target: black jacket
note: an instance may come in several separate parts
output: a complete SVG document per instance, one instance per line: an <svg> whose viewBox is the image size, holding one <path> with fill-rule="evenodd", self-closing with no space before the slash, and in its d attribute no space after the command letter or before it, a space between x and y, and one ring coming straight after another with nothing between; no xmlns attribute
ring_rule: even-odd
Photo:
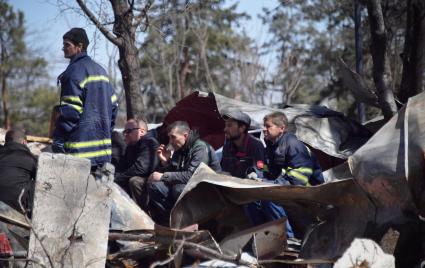
<svg viewBox="0 0 425 268"><path fill-rule="evenodd" d="M247 134L244 143L244 147L240 152L236 147L232 141L226 140L223 149L221 164L223 171L228 172L234 177L245 178L252 168L263 168L259 166L264 163L265 159L264 152L264 147L261 141L250 134Z"/></svg>
<svg viewBox="0 0 425 268"><path fill-rule="evenodd" d="M163 168L164 173L161 179L166 183L171 184L186 184L189 180L196 169L200 164L202 162L206 164L215 171L221 171L220 165L213 148L207 143L199 138L199 134L194 131L190 131L188 139L185 145L179 150L174 152L169 165Z"/></svg>
<svg viewBox="0 0 425 268"><path fill-rule="evenodd" d="M127 146L125 153L123 158L121 158L115 176L115 180L118 181L127 180L132 177L137 176L144 177L148 177L157 167L159 161L157 155L157 150L159 146L158 141L154 138L147 135L139 140L136 144Z"/></svg>
<svg viewBox="0 0 425 268"><path fill-rule="evenodd" d="M0 200L9 204L20 211L20 207L18 202L18 198L23 188L24 189L29 190L36 175L37 159L30 151L26 145L14 142L7 142L4 147L0 147ZM25 206L26 200L22 200Z"/></svg>

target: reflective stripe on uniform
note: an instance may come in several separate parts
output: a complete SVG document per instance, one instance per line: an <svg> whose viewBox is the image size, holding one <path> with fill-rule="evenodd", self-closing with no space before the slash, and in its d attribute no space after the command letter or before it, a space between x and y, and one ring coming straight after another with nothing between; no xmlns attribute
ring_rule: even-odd
<svg viewBox="0 0 425 268"><path fill-rule="evenodd" d="M60 105L66 105L71 107L75 109L78 113L82 113L83 112L82 103L81 99L77 96L62 96L61 99Z"/></svg>
<svg viewBox="0 0 425 268"><path fill-rule="evenodd" d="M109 80L107 76L99 75L101 76L90 76L85 79L81 82L80 82L79 86L82 88L84 88L87 83L95 82L100 81L110 82L109 81Z"/></svg>
<svg viewBox="0 0 425 268"><path fill-rule="evenodd" d="M103 140L99 140L80 142L66 142L64 145L65 148L71 149L82 148L100 146L111 145L111 139L105 139Z"/></svg>
<svg viewBox="0 0 425 268"><path fill-rule="evenodd" d="M110 155L112 155L112 150L110 149L106 149L104 150L100 150L91 152L77 153L72 153L70 154L76 157L85 158L91 158L103 156Z"/></svg>
<svg viewBox="0 0 425 268"><path fill-rule="evenodd" d="M114 93L111 98L111 102L114 103L117 101L117 97Z"/></svg>
<svg viewBox="0 0 425 268"><path fill-rule="evenodd" d="M302 173L303 172L299 170L302 169L308 169L310 168L299 168L295 169L292 169L288 170L287 176L291 176L305 183L305 185L310 186L310 183L308 181L308 177ZM311 170L311 168L309 169Z"/></svg>

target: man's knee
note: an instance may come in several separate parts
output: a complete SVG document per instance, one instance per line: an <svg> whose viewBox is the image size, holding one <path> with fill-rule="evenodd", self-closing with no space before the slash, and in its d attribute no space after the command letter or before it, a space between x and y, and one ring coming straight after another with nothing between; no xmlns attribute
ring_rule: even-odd
<svg viewBox="0 0 425 268"><path fill-rule="evenodd" d="M142 177L136 176L129 178L129 186L132 188L142 188L144 185L146 181L146 179Z"/></svg>

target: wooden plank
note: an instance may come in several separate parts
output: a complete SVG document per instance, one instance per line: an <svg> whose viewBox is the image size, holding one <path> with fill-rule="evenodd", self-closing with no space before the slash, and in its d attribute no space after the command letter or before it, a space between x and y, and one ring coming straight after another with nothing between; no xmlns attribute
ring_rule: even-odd
<svg viewBox="0 0 425 268"><path fill-rule="evenodd" d="M110 192L110 186L113 180L114 167L108 163L101 172L102 176L95 179L90 173L90 160L83 159L61 154L42 153L39 158L36 182L32 223L28 255L30 259L35 259L42 264L31 263L30 267L90 267L105 267L111 207Z"/></svg>

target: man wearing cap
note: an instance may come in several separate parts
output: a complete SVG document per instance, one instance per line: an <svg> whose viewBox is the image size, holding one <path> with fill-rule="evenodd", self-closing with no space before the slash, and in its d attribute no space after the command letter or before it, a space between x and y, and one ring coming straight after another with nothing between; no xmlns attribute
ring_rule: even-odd
<svg viewBox="0 0 425 268"><path fill-rule="evenodd" d="M87 48L89 41L84 29L80 28L73 28L63 35L63 45L64 57L70 60L68 67L58 78L58 82L61 86L61 91L59 111L59 116L56 122L53 134L53 143L52 150L56 153L68 153L77 157L87 158L91 161L92 169L111 161L111 135L117 111L117 100L114 90L104 69L87 55Z"/></svg>
<svg viewBox="0 0 425 268"><path fill-rule="evenodd" d="M261 141L250 134L247 133L251 122L250 117L246 114L237 110L225 111L222 116L225 121L225 126L224 130L225 136L225 142L223 147L223 151L221 163L222 170L235 177L244 178L251 172L257 169L261 169L264 162L264 147Z"/></svg>
<svg viewBox="0 0 425 268"><path fill-rule="evenodd" d="M225 126L224 130L226 139L223 149L223 154L221 164L223 171L228 172L233 176L241 178L251 177L253 174L260 179L263 177L263 170L265 158L264 147L261 141L247 132L251 121L248 115L238 110L225 111L222 116L225 121ZM266 200L261 200L244 205L244 211L252 225L256 226L267 222L279 219L286 216L284 209L276 203ZM288 237L294 237L292 229L288 221L286 223Z"/></svg>

